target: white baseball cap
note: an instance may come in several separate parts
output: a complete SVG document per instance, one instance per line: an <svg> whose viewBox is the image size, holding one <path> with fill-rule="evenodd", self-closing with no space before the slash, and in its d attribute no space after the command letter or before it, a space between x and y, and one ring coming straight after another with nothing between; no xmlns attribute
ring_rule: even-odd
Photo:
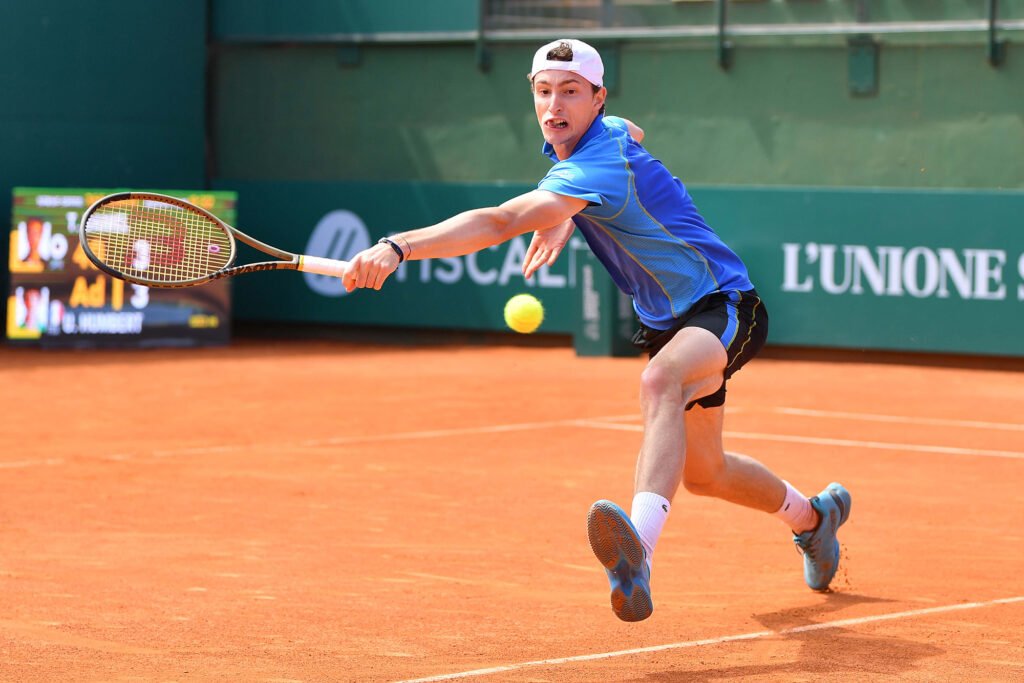
<svg viewBox="0 0 1024 683"><path fill-rule="evenodd" d="M595 48L579 40L573 39L559 39L545 45L536 51L534 56L531 71L529 75L531 80L540 72L546 70L557 70L575 72L597 87L603 86L603 63L599 54ZM571 47L573 55L573 61L547 60L547 53L564 43Z"/></svg>

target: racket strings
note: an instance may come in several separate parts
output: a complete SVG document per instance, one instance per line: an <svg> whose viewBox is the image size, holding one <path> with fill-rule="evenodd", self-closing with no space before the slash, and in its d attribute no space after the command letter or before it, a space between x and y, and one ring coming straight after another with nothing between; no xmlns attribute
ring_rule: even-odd
<svg viewBox="0 0 1024 683"><path fill-rule="evenodd" d="M208 277L228 266L233 256L233 246L229 235L221 225L202 214L177 205L152 199L132 198L112 202L96 210L85 225L85 237L94 254L109 267L128 276L160 283L184 282Z"/></svg>

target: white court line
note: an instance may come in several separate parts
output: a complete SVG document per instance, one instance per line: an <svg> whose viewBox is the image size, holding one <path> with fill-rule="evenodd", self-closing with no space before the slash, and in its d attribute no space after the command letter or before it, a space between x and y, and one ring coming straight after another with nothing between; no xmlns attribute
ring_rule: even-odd
<svg viewBox="0 0 1024 683"><path fill-rule="evenodd" d="M568 426L584 426L593 420L595 425L602 424L602 420L636 419L636 414L602 416L583 419L571 419L499 425L419 431L307 440L297 443L240 443L155 450L144 453L125 453L97 456L101 460L130 461L149 456L159 458L193 455L202 455L240 451L255 446L283 448L311 448L327 446L446 437L453 436L523 431ZM30 459L0 463L0 469L12 469L63 464L63 459Z"/></svg>
<svg viewBox="0 0 1024 683"><path fill-rule="evenodd" d="M45 459L43 460L24 460L18 461L0 462L0 469L17 469L36 466L53 466L62 464L66 461L62 459Z"/></svg>
<svg viewBox="0 0 1024 683"><path fill-rule="evenodd" d="M839 439L824 437L810 437L798 435L775 434L754 432L723 431L723 436L728 438L835 446L869 449L892 450L959 455L970 455L988 457L997 457L1013 459L1024 459L1024 452L996 450L975 449L930 445ZM609 423L591 420L581 420L576 422L580 426L617 431L628 431L641 432L644 428L640 425Z"/></svg>
<svg viewBox="0 0 1024 683"><path fill-rule="evenodd" d="M670 650L690 648L777 636L781 636L828 629L834 629L870 623L987 607L998 605L1024 602L1024 595L981 602L964 603L914 610L824 622L774 631L768 630L755 632L609 652L523 662L487 668L400 681L397 683L428 683L474 677L544 666L554 666L569 663L590 661Z"/></svg>
<svg viewBox="0 0 1024 683"><path fill-rule="evenodd" d="M637 420L637 414L585 418L472 427L331 438L281 444L258 444L262 446L274 446L284 448L308 448L377 442L409 440L479 434L491 434L569 426L573 426L612 430L640 432L644 428L637 424L623 424L623 420ZM733 438L887 450L1024 459L1024 452L959 448L953 447L839 439L793 435L726 431L722 435ZM107 455L98 457L109 460L129 461L148 456L160 458L232 452L247 449L256 444L238 443L231 444L156 450L146 453ZM13 461L0 464L0 470L64 464L64 459L46 459Z"/></svg>
<svg viewBox="0 0 1024 683"><path fill-rule="evenodd" d="M730 415L741 413L762 412L766 411L778 414L810 417L846 419L850 420L884 422L902 424L911 424L1013 431L1024 431L1024 423L1013 423L919 417L840 411L829 411L787 407L779 407L767 409L755 409L743 407L730 407L728 411ZM594 418L601 420L620 422L627 420L637 421L639 414L634 415L611 418Z"/></svg>
<svg viewBox="0 0 1024 683"><path fill-rule="evenodd" d="M789 415L869 421L956 427L1017 431L1024 431L1024 424L1012 423L918 417L912 417L880 414L817 410L797 408L781 407L772 409L772 412Z"/></svg>
<svg viewBox="0 0 1024 683"><path fill-rule="evenodd" d="M732 438L809 444L874 449L891 450L958 455L967 455L1016 459L1024 459L1024 452L993 450L973 449L953 447L885 442L865 441L816 437L807 437L796 435L782 435L776 434L724 431L723 436Z"/></svg>
<svg viewBox="0 0 1024 683"><path fill-rule="evenodd" d="M244 446L235 444L237 445L210 446L152 451L151 455L162 458L180 455L197 454L208 454L222 452L229 452L238 450Z"/></svg>
<svg viewBox="0 0 1024 683"><path fill-rule="evenodd" d="M340 445L357 443L425 438L433 438L477 434L491 434L495 433L532 430L563 426L586 426L591 421L601 424L601 420L620 420L630 418L636 415L625 416L619 415L584 419L571 419L552 421L446 429L348 437L337 437L320 440L313 440L305 441L300 445L307 446Z"/></svg>

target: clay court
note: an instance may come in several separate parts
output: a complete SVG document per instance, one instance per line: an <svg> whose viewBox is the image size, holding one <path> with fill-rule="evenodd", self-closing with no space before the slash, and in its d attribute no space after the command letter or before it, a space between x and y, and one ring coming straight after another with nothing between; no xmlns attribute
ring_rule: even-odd
<svg viewBox="0 0 1024 683"><path fill-rule="evenodd" d="M0 679L7 681L397 681L401 680L580 681L1020 680L1024 675L1024 504L1024 395L1019 361L900 363L891 358L772 353L748 366L730 385L726 447L756 456L808 494L838 479L853 492L853 514L840 535L845 555L834 593L814 594L802 583L800 559L785 529L769 516L680 492L654 562L654 616L639 624L620 623L609 610L606 580L588 547L584 522L590 502L605 497L629 505L633 464L640 441L637 388L641 359L577 358L569 347L468 344L407 345L322 341L243 340L219 349L81 353L0 350L4 425L0 448Z"/></svg>

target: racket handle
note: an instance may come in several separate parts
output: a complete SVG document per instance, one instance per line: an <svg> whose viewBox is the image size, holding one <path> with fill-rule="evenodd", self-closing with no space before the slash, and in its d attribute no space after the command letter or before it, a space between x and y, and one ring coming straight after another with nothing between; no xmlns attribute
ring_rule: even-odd
<svg viewBox="0 0 1024 683"><path fill-rule="evenodd" d="M298 270L318 274L337 277L343 277L349 267L349 262L345 261L308 255L300 255Z"/></svg>

